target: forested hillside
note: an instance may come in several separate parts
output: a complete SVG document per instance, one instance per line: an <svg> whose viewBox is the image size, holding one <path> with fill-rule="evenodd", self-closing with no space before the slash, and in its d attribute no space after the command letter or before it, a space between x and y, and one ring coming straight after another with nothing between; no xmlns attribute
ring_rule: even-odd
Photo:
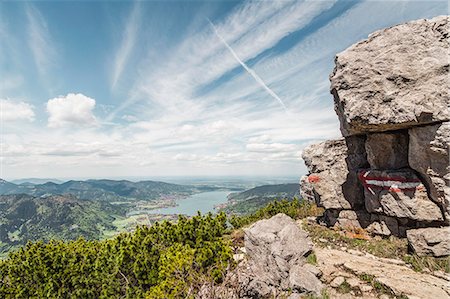
<svg viewBox="0 0 450 299"><path fill-rule="evenodd" d="M44 197L35 197L23 194L18 195L6 195L0 196L0 254L17 247L22 246L29 240L34 241L41 240L45 242L52 239L71 240L81 237L91 240L101 239L105 230L115 230L112 221L118 216L123 216L125 213L125 208L121 205L112 205L107 202L101 201L80 200L73 196L67 195L55 195Z"/></svg>
<svg viewBox="0 0 450 299"><path fill-rule="evenodd" d="M90 199L110 201L125 200L152 200L171 195L178 196L184 196L192 194L200 190L192 186L181 185L155 181L144 181L134 182L123 180L118 181L114 180L98 180L76 181L73 180L58 184L51 182L47 182L43 184L14 184L0 179L0 195L21 194L26 194L36 196L59 194L71 194L80 199Z"/></svg>
<svg viewBox="0 0 450 299"><path fill-rule="evenodd" d="M28 243L25 247L10 254L6 260L0 262L0 298L161 298L192 298L204 283L221 282L227 267L233 266L232 258L233 250L230 235L232 228L227 226L228 219L223 212L214 217L210 214L204 216L199 215L189 219L181 215L176 223L166 221L149 226L138 227L134 233L124 233L112 239L103 241L87 241L83 239L68 242L58 241ZM229 220L235 228L262 218L268 218L282 211L295 218L308 207L296 201L290 202L282 201L269 205L255 214L244 217L235 217Z"/></svg>
<svg viewBox="0 0 450 299"><path fill-rule="evenodd" d="M260 186L241 192L233 193L228 196L228 203L221 209L227 213L234 213L241 214L252 213L263 207L268 203L276 199L285 199L292 200L295 198L299 198L299 184L286 184L266 185Z"/></svg>

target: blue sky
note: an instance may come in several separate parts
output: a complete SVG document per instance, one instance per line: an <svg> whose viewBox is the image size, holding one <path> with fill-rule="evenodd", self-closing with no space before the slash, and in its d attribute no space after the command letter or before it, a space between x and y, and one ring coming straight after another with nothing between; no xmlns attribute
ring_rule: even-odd
<svg viewBox="0 0 450 299"><path fill-rule="evenodd" d="M84 178L105 177L192 175L301 175L306 170L300 157L302 149L311 143L340 136L339 127L329 90L328 74L332 71L334 55L376 30L411 20L448 14L448 1L404 1L143 1L91 1L0 2L0 38L1 164L1 177L7 179L26 177Z"/></svg>

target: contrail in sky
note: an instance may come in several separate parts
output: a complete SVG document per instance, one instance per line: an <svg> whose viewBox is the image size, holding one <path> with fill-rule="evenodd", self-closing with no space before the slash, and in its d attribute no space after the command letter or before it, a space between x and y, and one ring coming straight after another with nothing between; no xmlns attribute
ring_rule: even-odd
<svg viewBox="0 0 450 299"><path fill-rule="evenodd" d="M233 56L248 73L254 78L256 82L260 85L274 98L281 104L285 111L287 111L287 109L285 105L278 95L268 87L261 77L258 76L255 72L242 61L231 47L219 33L213 23L208 19L207 19L213 29L215 34L222 42L230 52Z"/></svg>

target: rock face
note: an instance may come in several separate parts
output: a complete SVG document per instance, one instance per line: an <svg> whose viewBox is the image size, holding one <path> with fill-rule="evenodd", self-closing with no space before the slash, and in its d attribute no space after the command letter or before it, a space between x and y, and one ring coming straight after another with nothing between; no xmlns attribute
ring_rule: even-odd
<svg viewBox="0 0 450 299"><path fill-rule="evenodd" d="M363 295L345 297L346 294L338 293L333 293L333 289L328 289L330 298L393 298L390 296L376 295L371 292L372 286L365 281L361 280L361 276L372 277L372 280L385 287L385 289L390 290L395 298L450 298L450 278L444 274L441 277L430 274L417 272L405 265L400 260L381 258L355 251L350 250L346 251L322 248L317 248L316 253L318 262L318 266L323 273L322 280L326 283L335 288L342 284L345 280L353 289L358 289Z"/></svg>
<svg viewBox="0 0 450 299"><path fill-rule="evenodd" d="M423 255L430 254L437 257L450 256L450 227L444 227L442 228L425 228L409 230L407 233L407 237L409 242L413 248L416 253Z"/></svg>
<svg viewBox="0 0 450 299"><path fill-rule="evenodd" d="M449 19L447 15L427 20L419 20L378 31L370 35L368 39L357 43L341 53L337 54L335 61L336 66L330 77L331 83L331 92L334 96L335 108L341 122L341 129L344 136L374 132L382 132L403 129L418 125L422 125L448 121L450 117L448 108L449 96L448 80L449 64L448 58L449 44L448 39L449 33Z"/></svg>
<svg viewBox="0 0 450 299"><path fill-rule="evenodd" d="M298 293L311 293L320 294L322 287L321 282L311 270L311 265L305 266L305 257L312 252L313 245L306 231L301 230L297 224L289 217L283 214L278 214L270 219L258 221L249 228L245 230L245 246L248 258L248 268L252 275L241 280L243 281L250 280L245 286L244 291L244 295L250 297L255 296L259 298L272 295L276 295L283 291L290 289Z"/></svg>
<svg viewBox="0 0 450 299"><path fill-rule="evenodd" d="M353 226L365 228L375 234L406 236L408 230L420 228L446 226L450 225L450 177L449 154L450 132L450 91L448 87L449 69L449 16L442 16L427 20L418 20L375 32L367 39L352 46L336 56L334 70L330 77L331 89L344 138L326 141L306 148L301 154L310 173L301 180L302 194L304 198L315 202L327 210L321 220L328 225ZM417 250L422 254L436 254L431 250Z"/></svg>
<svg viewBox="0 0 450 299"><path fill-rule="evenodd" d="M228 273L223 286L215 286L202 290L199 298L289 298L297 298L295 296L310 294L319 295L323 287L322 283L319 278L322 274L320 270L311 264L306 263L306 257L313 251L313 244L306 231L302 230L296 222L284 214L279 214L269 219L258 221L245 230L245 246L246 258L238 265L234 271Z"/></svg>

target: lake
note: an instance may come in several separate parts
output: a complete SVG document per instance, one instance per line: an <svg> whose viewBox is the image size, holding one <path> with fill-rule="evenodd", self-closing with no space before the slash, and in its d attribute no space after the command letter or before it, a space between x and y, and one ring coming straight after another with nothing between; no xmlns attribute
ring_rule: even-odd
<svg viewBox="0 0 450 299"><path fill-rule="evenodd" d="M214 206L227 202L227 196L232 192L228 191L213 191L211 192L207 192L195 194L183 199L180 199L175 202L178 204L176 207L170 207L157 209L148 211L149 214L184 214L189 216L193 216L197 214L197 211L199 211L203 214L210 212L214 212Z"/></svg>

